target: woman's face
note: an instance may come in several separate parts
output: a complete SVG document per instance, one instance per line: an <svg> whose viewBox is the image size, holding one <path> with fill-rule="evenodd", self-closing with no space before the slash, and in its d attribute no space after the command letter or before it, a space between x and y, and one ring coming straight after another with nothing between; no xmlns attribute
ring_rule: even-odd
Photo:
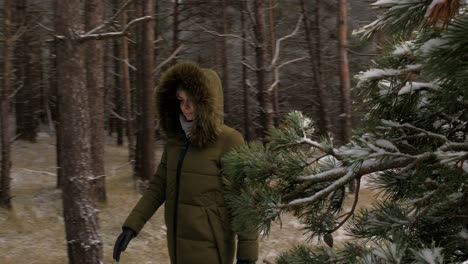
<svg viewBox="0 0 468 264"><path fill-rule="evenodd" d="M182 90L183 91L178 91L176 95L179 102L180 108L184 116L187 121L193 121L195 110L192 101L186 92Z"/></svg>

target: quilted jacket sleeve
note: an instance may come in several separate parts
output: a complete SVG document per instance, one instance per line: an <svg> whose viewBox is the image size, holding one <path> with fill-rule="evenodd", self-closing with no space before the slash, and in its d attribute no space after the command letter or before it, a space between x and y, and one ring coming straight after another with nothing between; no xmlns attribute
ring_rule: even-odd
<svg viewBox="0 0 468 264"><path fill-rule="evenodd" d="M150 181L148 188L144 192L142 196L136 205L127 218L123 225L123 226L131 229L138 234L141 230L146 222L150 219L159 207L165 202L166 192L166 179L167 161L166 146L156 173Z"/></svg>

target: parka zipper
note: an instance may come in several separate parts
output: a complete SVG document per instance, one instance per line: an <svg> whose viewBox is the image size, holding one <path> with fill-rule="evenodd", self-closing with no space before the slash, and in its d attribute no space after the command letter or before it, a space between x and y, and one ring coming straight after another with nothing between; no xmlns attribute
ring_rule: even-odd
<svg viewBox="0 0 468 264"><path fill-rule="evenodd" d="M190 144L190 142L188 139L185 143L184 148L183 148L178 161L176 175L175 197L174 215L173 232L173 245L174 259L174 263L177 264L177 252L176 248L177 244L177 236L178 214L178 210L179 202L178 204L179 197L179 193L180 181L182 166L187 152Z"/></svg>

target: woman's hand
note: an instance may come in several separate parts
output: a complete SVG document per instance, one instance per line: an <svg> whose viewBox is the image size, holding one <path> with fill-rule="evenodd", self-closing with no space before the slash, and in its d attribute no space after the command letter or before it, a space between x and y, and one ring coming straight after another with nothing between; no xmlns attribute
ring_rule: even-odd
<svg viewBox="0 0 468 264"><path fill-rule="evenodd" d="M132 239L136 236L136 232L127 227L123 227L123 231L122 232L117 239L114 246L113 255L114 260L118 261L119 263L121 251L125 251L125 250L131 239Z"/></svg>

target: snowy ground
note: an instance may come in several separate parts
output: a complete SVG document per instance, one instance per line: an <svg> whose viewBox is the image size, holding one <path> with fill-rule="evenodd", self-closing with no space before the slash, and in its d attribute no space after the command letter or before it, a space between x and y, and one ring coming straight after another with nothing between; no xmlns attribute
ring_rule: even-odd
<svg viewBox="0 0 468 264"><path fill-rule="evenodd" d="M37 144L18 141L13 144L12 192L14 208L10 213L0 209L0 263L67 263L64 227L60 191L56 189L55 162L55 151L54 140L46 133L40 133ZM108 143L106 147L106 178L108 201L105 205L100 205L99 219L104 246L105 263L112 263L112 250L113 244L120 231L120 226L127 215L139 198L138 194L134 191L134 186L127 160L127 148L115 146L114 140L108 137ZM165 237L166 230L163 219L163 213L160 209L147 224L138 237L132 241L121 259L121 263L169 263ZM262 264L264 259L272 263L279 252L284 251L299 243L306 243L307 238L303 234L302 225L292 216L287 215L283 217L282 230L277 224L273 227L269 237L262 239L260 249L261 259L257 262ZM359 207L366 206L375 198L371 191L364 189L360 196ZM334 236L337 244L349 238L340 229ZM348 206L352 202L351 195L347 202Z"/></svg>

